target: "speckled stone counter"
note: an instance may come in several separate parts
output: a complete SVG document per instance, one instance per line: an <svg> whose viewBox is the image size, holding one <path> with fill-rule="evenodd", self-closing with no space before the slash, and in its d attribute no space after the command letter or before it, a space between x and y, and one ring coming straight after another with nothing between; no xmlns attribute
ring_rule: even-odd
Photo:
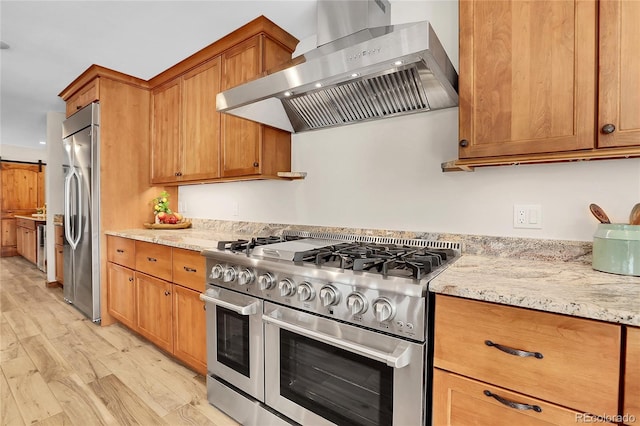
<svg viewBox="0 0 640 426"><path fill-rule="evenodd" d="M464 255L430 283L430 291L472 299L497 303L629 325L640 326L640 277L634 277L605 273L593 270L590 264L582 262L543 261L471 255Z"/></svg>
<svg viewBox="0 0 640 426"><path fill-rule="evenodd" d="M515 238L401 231L226 221L202 219L192 219L193 228L176 230L160 230L136 229L105 232L111 235L199 251L216 247L218 241L282 234L285 230L296 231L323 232L337 234L360 234L401 238L414 238L461 243L463 256L430 283L430 288L432 292L509 305L618 323L640 326L640 277L623 276L594 271L591 267L591 242L585 242Z"/></svg>
<svg viewBox="0 0 640 426"><path fill-rule="evenodd" d="M115 231L105 231L107 235L117 236L142 241L166 245L168 246L200 251L213 248L216 248L218 241L222 241L235 240L243 238L248 238L255 235L250 235L239 233L225 233L204 229L195 229L190 228L173 230L159 229L131 229Z"/></svg>

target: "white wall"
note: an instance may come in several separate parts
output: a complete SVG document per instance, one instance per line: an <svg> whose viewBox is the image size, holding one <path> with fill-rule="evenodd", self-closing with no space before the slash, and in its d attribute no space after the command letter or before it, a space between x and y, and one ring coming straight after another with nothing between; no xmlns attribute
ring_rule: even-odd
<svg viewBox="0 0 640 426"><path fill-rule="evenodd" d="M20 146L5 144L0 144L0 156L3 160L12 161L34 162L37 163L39 159L46 163L47 161L47 151L46 146L43 145L41 149L37 149Z"/></svg>
<svg viewBox="0 0 640 426"><path fill-rule="evenodd" d="M214 219L367 228L590 241L597 223L588 210L589 203L596 202L605 209L613 221L625 221L633 205L640 200L640 159L608 160L585 162L479 168L473 173L441 173L440 163L457 157L457 107L444 110L292 135L292 170L309 172L305 180L288 182L261 181L185 186L179 188L180 205L189 217ZM392 6L392 24L429 19L457 69L458 45L457 1L393 1ZM513 204L541 204L543 228L538 230L513 229Z"/></svg>
<svg viewBox="0 0 640 426"><path fill-rule="evenodd" d="M65 112L47 112L47 152L48 160L45 177L45 186L47 205L47 273L47 282L55 281L55 242L54 238L55 234L53 219L55 214L63 214L63 202L64 176L62 167L64 156L64 151L62 147L62 123L65 118Z"/></svg>

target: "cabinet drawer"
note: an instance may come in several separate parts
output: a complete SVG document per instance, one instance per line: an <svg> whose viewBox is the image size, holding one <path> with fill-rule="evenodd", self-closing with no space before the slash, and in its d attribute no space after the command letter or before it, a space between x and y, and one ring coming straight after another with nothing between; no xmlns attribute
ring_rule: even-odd
<svg viewBox="0 0 640 426"><path fill-rule="evenodd" d="M143 242L139 241L135 241L135 269L155 277L168 281L172 281L172 251L171 247L158 244Z"/></svg>
<svg viewBox="0 0 640 426"><path fill-rule="evenodd" d="M16 218L16 227L21 227L33 230L36 230L35 221L27 219L20 218Z"/></svg>
<svg viewBox="0 0 640 426"><path fill-rule="evenodd" d="M107 235L107 255L108 261L133 269L136 265L135 252L135 240Z"/></svg>
<svg viewBox="0 0 640 426"><path fill-rule="evenodd" d="M99 100L99 83L97 78L83 87L66 101L66 116L68 117L84 107L95 101Z"/></svg>
<svg viewBox="0 0 640 426"><path fill-rule="evenodd" d="M61 225L55 225L54 228L54 235L55 245L64 245L64 227Z"/></svg>
<svg viewBox="0 0 640 426"><path fill-rule="evenodd" d="M584 413L571 410L487 384L440 370L435 368L433 384L433 424L438 426L473 425L511 426L516 425L524 426L553 425L565 425L585 423L592 423L595 417L587 417ZM509 402L522 405L509 406Z"/></svg>
<svg viewBox="0 0 640 426"><path fill-rule="evenodd" d="M199 292L204 292L205 284L205 258L197 251L175 248L173 248L173 282Z"/></svg>
<svg viewBox="0 0 640 426"><path fill-rule="evenodd" d="M435 310L434 366L582 411L612 415L616 414L618 405L621 340L621 327L617 325L538 311L464 299L448 296L437 295ZM504 351L515 351L516 355Z"/></svg>

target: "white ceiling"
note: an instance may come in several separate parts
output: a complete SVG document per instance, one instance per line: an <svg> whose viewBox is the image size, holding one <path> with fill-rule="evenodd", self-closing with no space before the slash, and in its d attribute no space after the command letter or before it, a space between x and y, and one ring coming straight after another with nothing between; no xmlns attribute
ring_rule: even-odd
<svg viewBox="0 0 640 426"><path fill-rule="evenodd" d="M316 0L251 0L166 1L54 1L0 0L0 39L10 45L10 50L0 50L0 143L30 148L43 148L38 142L46 140L46 114L50 111L65 111L64 103L57 95L90 65L96 64L144 79L152 77L260 15L264 15L300 40L316 34Z"/></svg>

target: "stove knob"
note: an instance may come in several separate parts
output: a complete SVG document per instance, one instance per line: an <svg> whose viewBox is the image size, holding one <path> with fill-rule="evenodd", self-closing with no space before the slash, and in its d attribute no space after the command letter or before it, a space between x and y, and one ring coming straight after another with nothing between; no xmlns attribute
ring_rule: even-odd
<svg viewBox="0 0 640 426"><path fill-rule="evenodd" d="M273 275L269 273L264 273L266 274L263 274L258 277L258 281L259 287L262 291L270 289L274 287L274 279Z"/></svg>
<svg viewBox="0 0 640 426"><path fill-rule="evenodd" d="M236 278L237 274L236 270L232 267L228 267L224 270L223 277L223 282L227 282L226 283L234 281Z"/></svg>
<svg viewBox="0 0 640 426"><path fill-rule="evenodd" d="M301 302L310 301L314 299L315 297L315 291L310 283L306 282L302 282L297 288L298 298Z"/></svg>
<svg viewBox="0 0 640 426"><path fill-rule="evenodd" d="M210 278L213 279L221 279L223 275L224 271L224 267L220 264L216 264L211 270Z"/></svg>
<svg viewBox="0 0 640 426"><path fill-rule="evenodd" d="M374 301L372 306L376 320L380 322L384 322L392 319L395 315L395 309L392 303L388 299L384 298L379 298Z"/></svg>
<svg viewBox="0 0 640 426"><path fill-rule="evenodd" d="M278 283L278 287L280 291L280 296L283 297L288 297L294 295L295 295L296 291L294 282L287 278L285 278Z"/></svg>
<svg viewBox="0 0 640 426"><path fill-rule="evenodd" d="M368 307L366 299L361 294L357 293L352 293L347 297L346 302L349 309L352 315L357 315L366 312Z"/></svg>
<svg viewBox="0 0 640 426"><path fill-rule="evenodd" d="M340 298L340 292L334 287L330 285L326 285L321 288L320 293L320 298L324 307L326 307L339 304Z"/></svg>
<svg viewBox="0 0 640 426"><path fill-rule="evenodd" d="M243 269L238 275L238 281L239 285L243 286L249 284L253 281L254 277L252 271L248 269Z"/></svg>

